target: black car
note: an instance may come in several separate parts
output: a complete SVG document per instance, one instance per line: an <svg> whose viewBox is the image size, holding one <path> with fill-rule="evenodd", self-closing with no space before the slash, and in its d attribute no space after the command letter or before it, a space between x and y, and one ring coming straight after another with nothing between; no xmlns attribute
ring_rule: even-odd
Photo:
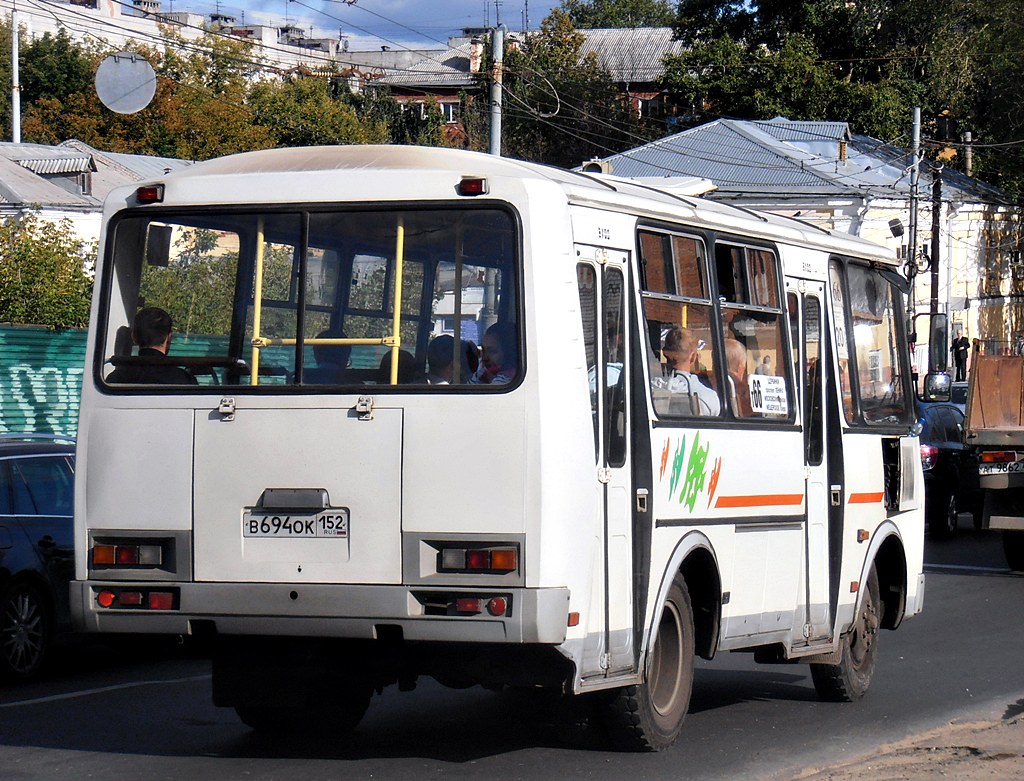
<svg viewBox="0 0 1024 781"><path fill-rule="evenodd" d="M968 511L974 515L976 527L980 519L982 494L979 489L978 470L978 457L976 449L964 443L964 413L957 404L947 402L927 403L918 401L917 405L918 419L922 426L920 437L920 451L925 480L925 513L930 537L934 539L947 539L956 531L958 513Z"/></svg>
<svg viewBox="0 0 1024 781"><path fill-rule="evenodd" d="M74 569L73 522L74 440L32 435L0 435L0 677L24 679L35 675L44 664L56 637L70 630L69 585Z"/></svg>

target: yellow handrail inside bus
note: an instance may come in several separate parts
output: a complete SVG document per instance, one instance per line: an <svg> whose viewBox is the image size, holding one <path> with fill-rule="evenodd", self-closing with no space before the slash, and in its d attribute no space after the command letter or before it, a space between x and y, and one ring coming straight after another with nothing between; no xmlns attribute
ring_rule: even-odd
<svg viewBox="0 0 1024 781"><path fill-rule="evenodd" d="M384 345L391 348L391 361L390 384L398 384L398 359L401 342L400 335L405 232L403 219L399 216L397 225L396 242L395 304L392 335L372 338L326 337L307 338L303 340L305 345ZM297 344L297 338L273 338L260 335L264 253L263 245L264 233L264 220L260 218L257 225L257 239L253 336L250 342L252 349L252 370L251 385L258 385L259 351L272 345L293 346Z"/></svg>
<svg viewBox="0 0 1024 781"><path fill-rule="evenodd" d="M398 370L399 364L400 336L402 294L402 286L404 270L404 243L405 237L404 220L400 215L397 220L396 231L395 267L395 283L393 325L391 355L391 362L390 383L394 386L398 381Z"/></svg>
<svg viewBox="0 0 1024 781"><path fill-rule="evenodd" d="M260 338L261 320L261 310L264 266L264 218L260 217L257 222L256 239L255 280L252 348L251 357L251 376L250 383L254 386L258 384L260 348L257 342Z"/></svg>

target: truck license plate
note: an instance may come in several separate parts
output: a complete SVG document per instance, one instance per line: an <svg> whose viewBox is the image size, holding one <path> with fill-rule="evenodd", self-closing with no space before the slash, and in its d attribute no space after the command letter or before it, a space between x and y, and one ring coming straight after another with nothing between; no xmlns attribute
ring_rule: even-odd
<svg viewBox="0 0 1024 781"><path fill-rule="evenodd" d="M277 514L245 512L242 521L242 537L283 538L347 538L349 529L349 512L347 507L309 514L295 513L285 514L281 513Z"/></svg>

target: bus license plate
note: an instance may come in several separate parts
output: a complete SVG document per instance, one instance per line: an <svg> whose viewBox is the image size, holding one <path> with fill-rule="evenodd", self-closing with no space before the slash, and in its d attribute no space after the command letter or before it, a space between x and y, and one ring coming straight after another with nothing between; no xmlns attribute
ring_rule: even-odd
<svg viewBox="0 0 1024 781"><path fill-rule="evenodd" d="M349 513L347 509L333 509L313 514L271 514L245 512L242 521L242 529L243 537L281 538L347 538L349 527Z"/></svg>

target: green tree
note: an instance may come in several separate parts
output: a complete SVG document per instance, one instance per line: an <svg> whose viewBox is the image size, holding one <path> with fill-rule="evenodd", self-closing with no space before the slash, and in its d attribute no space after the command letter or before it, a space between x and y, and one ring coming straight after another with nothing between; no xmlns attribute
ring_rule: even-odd
<svg viewBox="0 0 1024 781"><path fill-rule="evenodd" d="M100 58L97 55L74 43L62 28L55 37L47 32L41 37L28 41L22 50L20 67L21 97L28 104L44 98L63 100L74 94L87 93L93 89L94 74Z"/></svg>
<svg viewBox="0 0 1024 781"><path fill-rule="evenodd" d="M332 96L332 84L325 78L294 76L280 82L260 81L251 89L248 101L252 108L255 121L264 128L278 146L295 146L349 143L359 144L383 142L386 138L386 130L380 122L361 121L355 110L349 103Z"/></svg>
<svg viewBox="0 0 1024 781"><path fill-rule="evenodd" d="M81 327L87 325L93 280L84 272L84 265L91 253L83 243L74 239L70 223L67 219L56 223L43 220L34 212L0 221L0 321L42 325L58 328Z"/></svg>
<svg viewBox="0 0 1024 781"><path fill-rule="evenodd" d="M578 29L610 28L663 27L672 25L676 15L675 4L670 0L562 0L558 8L568 15L574 26Z"/></svg>
<svg viewBox="0 0 1024 781"><path fill-rule="evenodd" d="M540 31L530 39L528 46L508 52L505 60L503 130L503 151L510 156L566 167L575 166L594 156L601 156L642 143L649 136L636 114L593 54L582 56L584 37L574 26L568 14L556 8L542 23ZM486 101L476 101L478 111L486 109Z"/></svg>

